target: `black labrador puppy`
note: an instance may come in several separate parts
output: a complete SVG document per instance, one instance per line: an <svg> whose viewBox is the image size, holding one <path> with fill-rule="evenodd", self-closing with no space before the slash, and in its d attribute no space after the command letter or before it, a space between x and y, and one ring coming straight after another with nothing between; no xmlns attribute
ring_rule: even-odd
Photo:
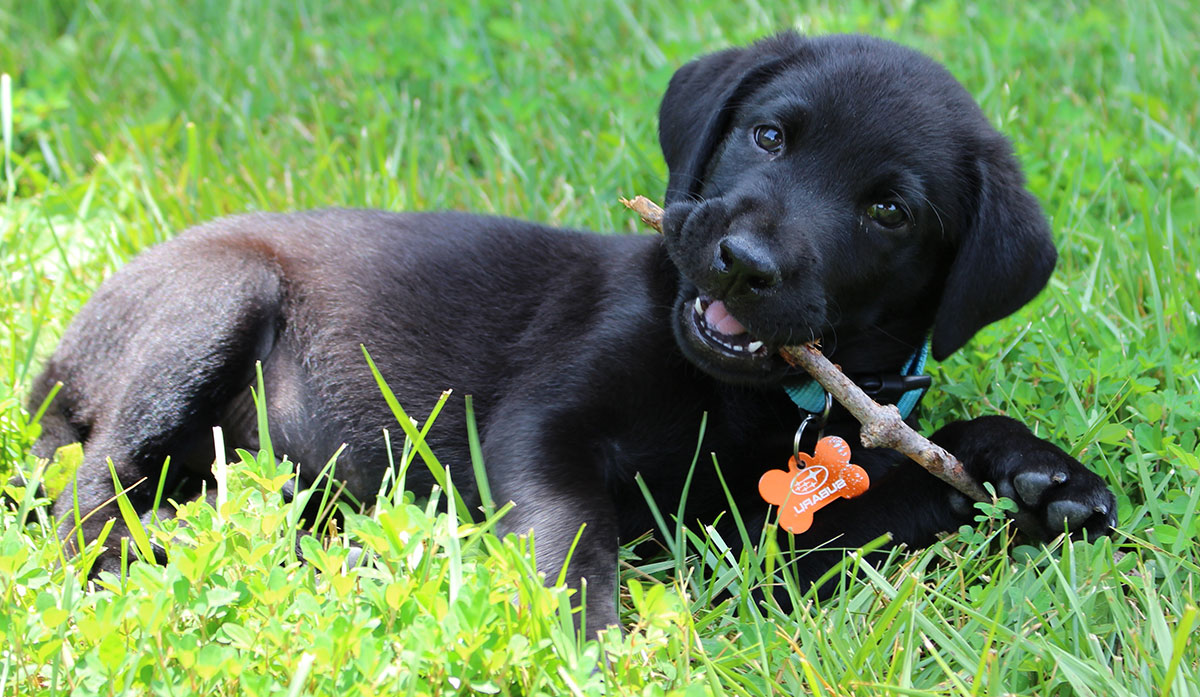
<svg viewBox="0 0 1200 697"><path fill-rule="evenodd" d="M273 447L298 463L300 486L311 485L332 453L346 443L334 476L360 501L373 497L389 462L381 430L395 424L359 348L365 346L411 413L426 414L442 390L473 396L488 476L497 501L515 503L501 529L535 534L538 568L554 578L582 525L567 578L587 582L587 624L592 631L616 623L617 545L654 527L635 476L640 474L662 510L676 511L706 413L701 453L713 453L747 524L760 527L770 514L756 487L764 471L785 467L803 414L785 390L808 380L779 357L779 347L813 339L849 374L894 402L913 380L902 369L930 338L937 360L958 349L980 328L1017 310L1043 288L1057 258L1046 223L1006 142L947 71L918 52L857 35L810 38L788 33L692 61L674 75L661 107L660 140L670 172L663 236L603 236L458 213L406 214L353 210L241 215L204 224L146 252L101 286L65 334L30 396L37 406L57 381L64 385L44 419L38 454L78 440L86 453L77 477L79 510L101 509L82 526L89 540L117 513L108 457L125 483L157 480L168 456L167 484L182 497L207 476L212 458L211 427L221 425L229 448L258 446L249 387L261 360ZM992 482L1055 533L1066 529L1101 536L1114 522L1115 500L1098 476L1012 419L994 416L950 424L935 435L979 480ZM894 452L858 450L853 457L874 482L867 494L829 505L794 543L799 548L852 548L889 531L898 542L922 546L971 518L948 487ZM462 400L456 396L436 421L428 440L474 505ZM686 520L714 521L729 506L710 457L701 456L686 502ZM798 577L812 582L839 557L831 549L794 560ZM858 424L836 405L824 430L857 445ZM75 525L71 489L53 505L64 535ZM143 485L128 494L139 513L151 508L155 486ZM427 491L433 481L413 468L410 485ZM807 430L802 446L811 449L817 429ZM109 552L99 566L113 569L117 556Z"/></svg>

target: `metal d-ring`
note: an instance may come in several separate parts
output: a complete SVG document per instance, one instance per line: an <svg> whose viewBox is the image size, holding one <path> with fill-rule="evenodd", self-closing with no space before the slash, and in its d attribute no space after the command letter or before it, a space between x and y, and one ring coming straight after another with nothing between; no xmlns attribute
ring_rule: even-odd
<svg viewBox="0 0 1200 697"><path fill-rule="evenodd" d="M800 445L803 434L807 426L815 420L819 420L818 426L820 430L818 434L819 441L831 409L832 401L832 397L827 391L825 394L825 405L822 412L819 416L812 412L802 411L805 415L794 436L793 451L797 464L799 464Z"/></svg>

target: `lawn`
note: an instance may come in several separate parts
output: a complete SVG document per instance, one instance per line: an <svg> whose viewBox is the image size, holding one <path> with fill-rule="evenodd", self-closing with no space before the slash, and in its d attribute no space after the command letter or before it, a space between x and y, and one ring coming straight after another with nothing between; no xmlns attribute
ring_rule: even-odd
<svg viewBox="0 0 1200 697"><path fill-rule="evenodd" d="M127 573L83 584L90 558L64 559L42 502L28 496L0 513L0 694L325 695L436 694L1200 695L1198 478L1200 461L1200 14L1185 0L998 3L948 0L779 3L577 1L425 3L197 2L0 0L0 117L4 147L0 210L0 473L42 471L28 450L38 431L23 401L39 365L95 286L138 251L200 221L231 212L337 206L471 210L617 234L646 234L616 200L626 194L661 195L667 177L656 141L656 105L673 70L692 57L789 27L812 33L865 32L917 47L945 63L1013 142L1053 226L1062 258L1049 288L1018 314L983 331L963 350L933 368L935 387L923 404L926 433L950 419L998 412L1014 416L1088 463L1118 493L1120 526L1110 540L1036 547L1020 544L993 510L980 509L981 524L863 573L832 601L806 601L790 612L755 604L747 591L768 578L776 561L769 548L735 557L710 530L681 530L662 557L623 561L622 609L628 633L586 643L573 636L566 591L541 585L526 542L492 536L489 519L457 511L447 496L414 499L393 486L369 516L348 515L339 536L303 541L309 565L294 562L295 511L278 503L285 470L267 449L230 464L224 505L190 504L155 534L176 535L166 566L140 563L131 547ZM351 540L379 557L374 566L347 570L341 565ZM79 451L66 449L48 470L48 485L61 487ZM419 455L400 465L426 467Z"/></svg>

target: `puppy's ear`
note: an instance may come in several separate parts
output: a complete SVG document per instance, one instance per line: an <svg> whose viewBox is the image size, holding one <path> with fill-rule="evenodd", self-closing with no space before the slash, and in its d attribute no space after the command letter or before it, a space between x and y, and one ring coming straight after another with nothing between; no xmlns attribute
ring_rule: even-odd
<svg viewBox="0 0 1200 697"><path fill-rule="evenodd" d="M805 41L793 32L785 32L758 42L748 47L730 49L706 56L686 64L673 75L660 107L659 140L669 171L669 179L665 204L699 193L709 161L726 134L731 119L741 98L760 85L798 53Z"/></svg>
<svg viewBox="0 0 1200 697"><path fill-rule="evenodd" d="M1035 297L1048 281L1057 259L1048 223L1036 199L1025 189L1023 177L1007 143L997 137L991 155L979 158L978 168L977 197L971 208L975 217L962 236L948 275L933 329L932 352L935 360L942 360L965 344L979 329L1012 313Z"/></svg>

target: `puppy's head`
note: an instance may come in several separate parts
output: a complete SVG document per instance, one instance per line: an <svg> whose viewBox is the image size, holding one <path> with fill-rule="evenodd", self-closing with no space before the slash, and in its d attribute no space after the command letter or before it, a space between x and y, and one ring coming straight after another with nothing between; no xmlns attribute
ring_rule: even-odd
<svg viewBox="0 0 1200 697"><path fill-rule="evenodd" d="M781 380L790 370L777 354L780 347L816 339L848 371L896 371L932 330L934 357L940 360L959 348L980 328L1015 311L1042 289L1057 259L1046 222L1035 199L1028 193L1008 142L992 128L973 100L942 66L915 51L881 40L847 35L808 39L787 32L752 45L707 56L682 67L673 77L660 109L660 141L670 173L664 229L667 248L683 279L672 318L680 347L694 364L716 377L733 382L764 384Z"/></svg>

